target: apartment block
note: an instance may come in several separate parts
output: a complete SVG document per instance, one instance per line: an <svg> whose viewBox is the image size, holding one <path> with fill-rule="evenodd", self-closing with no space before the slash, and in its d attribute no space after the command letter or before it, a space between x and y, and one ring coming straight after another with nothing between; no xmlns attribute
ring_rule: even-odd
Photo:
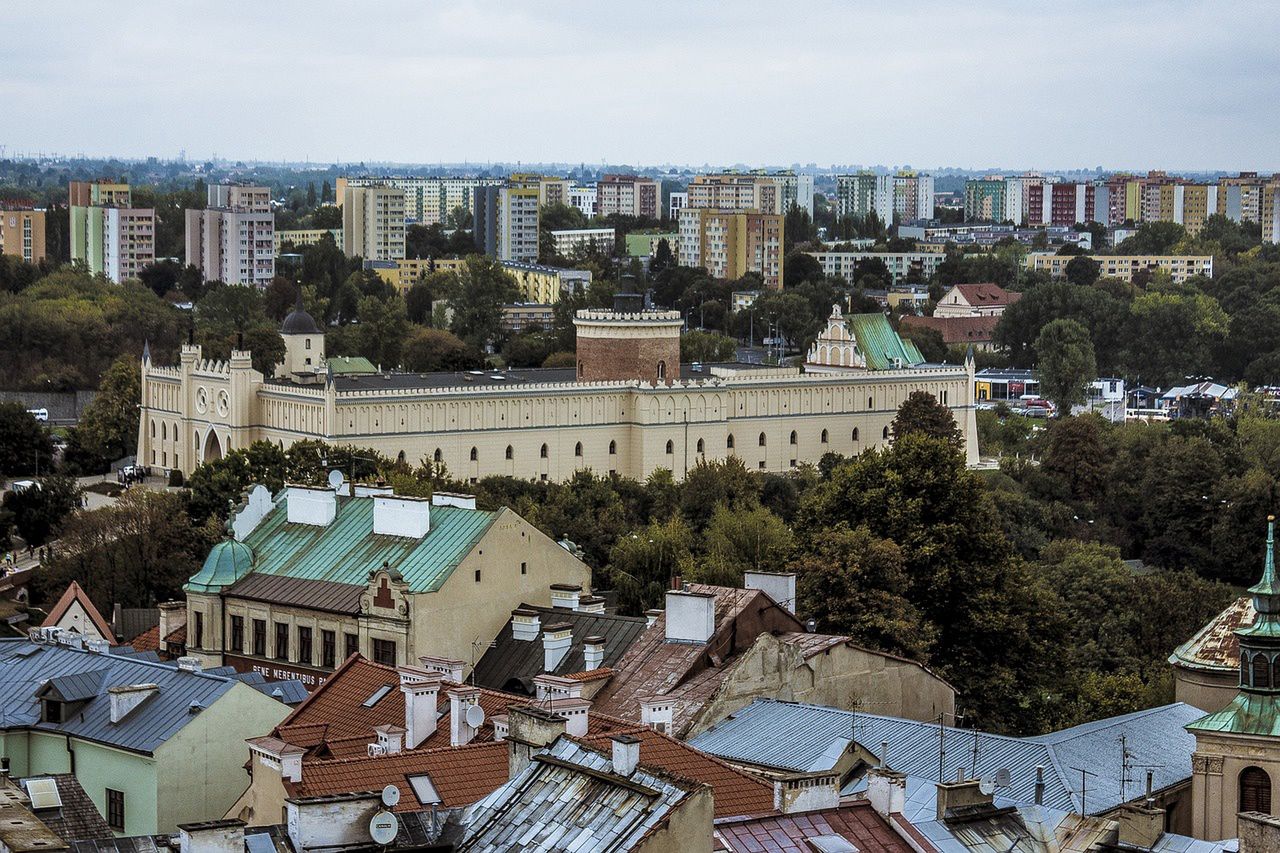
<svg viewBox="0 0 1280 853"><path fill-rule="evenodd" d="M597 214L597 188L593 185L575 185L570 188L567 204L577 209L588 219L594 218Z"/></svg>
<svg viewBox="0 0 1280 853"><path fill-rule="evenodd" d="M594 251L610 255L614 251L615 237L615 228L609 228L572 229L556 230L550 232L551 237L556 254L565 258L573 258L577 253Z"/></svg>
<svg viewBox="0 0 1280 853"><path fill-rule="evenodd" d="M540 206L559 205L570 205L570 198L574 183L566 179L547 177L541 177L538 182L539 188L539 202Z"/></svg>
<svg viewBox="0 0 1280 853"><path fill-rule="evenodd" d="M778 186L779 200L779 208L777 212L785 214L795 207L803 209L812 217L813 213L814 181L813 175L799 174L791 170L771 172L761 170L752 173L769 178Z"/></svg>
<svg viewBox="0 0 1280 853"><path fill-rule="evenodd" d="M965 186L964 217L966 222L980 222L1001 223L1005 221L1006 178L998 176L967 180Z"/></svg>
<svg viewBox="0 0 1280 853"><path fill-rule="evenodd" d="M689 196L687 192L672 192L669 197L669 202L668 217L674 221L678 221L679 211L689 205Z"/></svg>
<svg viewBox="0 0 1280 853"><path fill-rule="evenodd" d="M749 272L760 274L766 287L781 290L783 271L783 238L784 216L779 214L691 207L681 210L679 223L680 261L683 266L701 266L712 276L723 279L736 279Z"/></svg>
<svg viewBox="0 0 1280 853"><path fill-rule="evenodd" d="M1218 186L1219 212L1237 223L1245 221L1260 223L1261 219L1263 189L1267 183L1267 179L1259 177L1257 172L1241 172L1237 177L1220 179Z"/></svg>
<svg viewBox="0 0 1280 853"><path fill-rule="evenodd" d="M46 258L46 210L24 209L22 210L0 210L0 254L18 258L28 263L38 263Z"/></svg>
<svg viewBox="0 0 1280 853"><path fill-rule="evenodd" d="M340 249L343 245L343 234L342 229L338 229L299 229L275 230L273 234L273 245L276 256L280 255L282 247L287 244L297 248L302 248L320 243L327 234Z"/></svg>
<svg viewBox="0 0 1280 853"><path fill-rule="evenodd" d="M662 190L660 181L629 175L607 174L597 184L597 210L599 216L621 215L659 219L662 214Z"/></svg>
<svg viewBox="0 0 1280 853"><path fill-rule="evenodd" d="M265 288L274 277L276 252L273 214L270 207L270 190L264 187L223 184L208 187L207 207L203 210L193 209L186 210L186 261L201 271L204 281L220 281L224 283Z"/></svg>
<svg viewBox="0 0 1280 853"><path fill-rule="evenodd" d="M763 213L782 213L779 185L767 176L732 173L695 176L687 188L687 206L693 208L710 208L722 210L753 210Z"/></svg>
<svg viewBox="0 0 1280 853"><path fill-rule="evenodd" d="M480 187L503 185L503 179L471 176L437 177L367 177L339 177L336 183L336 198L339 205L343 205L346 188L392 187L402 190L405 195L405 216L408 221L426 225L437 224L448 224L453 213L460 209L468 214L474 214L473 205L475 190Z"/></svg>
<svg viewBox="0 0 1280 853"><path fill-rule="evenodd" d="M525 263L502 262L503 269L514 278L520 290L522 302L549 306L559 302L562 296L585 292L590 286L592 279L591 270L580 270Z"/></svg>
<svg viewBox="0 0 1280 853"><path fill-rule="evenodd" d="M1118 256L1106 255L1085 255L1100 264L1100 275L1131 282L1136 274L1143 272L1167 272L1174 283L1182 283L1195 276L1213 277L1213 256L1151 255ZM1065 277L1067 264L1073 257L1042 253L1033 253L1027 257L1028 269L1047 271L1053 278Z"/></svg>
<svg viewBox="0 0 1280 853"><path fill-rule="evenodd" d="M343 252L350 257L361 257L367 260L399 260L405 257L405 193L403 189L389 186L356 187L348 185L343 192Z"/></svg>
<svg viewBox="0 0 1280 853"><path fill-rule="evenodd" d="M1260 218L1262 229L1262 238L1264 242L1273 243L1280 243L1280 181L1274 178L1262 187L1260 197Z"/></svg>
<svg viewBox="0 0 1280 853"><path fill-rule="evenodd" d="M535 175L514 174L501 186L476 187L474 198L473 237L478 249L503 261L535 264L538 260L540 177Z"/></svg>
<svg viewBox="0 0 1280 853"><path fill-rule="evenodd" d="M91 273L102 274L117 283L137 275L141 269L155 262L155 210L131 207L131 191L127 184L100 181L86 182L75 181L69 184L69 205L70 245L72 261L84 263Z"/></svg>
<svg viewBox="0 0 1280 853"><path fill-rule="evenodd" d="M394 287L403 295L411 288L429 275L438 272L448 272L459 273L465 266L465 258L407 258L394 261L365 261L364 268L373 271L386 282Z"/></svg>
<svg viewBox="0 0 1280 853"><path fill-rule="evenodd" d="M897 253L875 252L808 251L821 265L825 275L839 276L852 285L857 282L859 262L877 258L885 263L891 275L893 284L897 285L909 278L922 281L933 275L945 258L944 254L928 252Z"/></svg>
<svg viewBox="0 0 1280 853"><path fill-rule="evenodd" d="M1034 226L1046 225L1070 226L1076 223L1089 221L1093 217L1095 186L1091 183L1045 182L1028 183L1025 187L1024 206L1027 224Z"/></svg>
<svg viewBox="0 0 1280 853"><path fill-rule="evenodd" d="M889 224L893 222L894 204L894 176L877 174L868 170L849 175L840 175L836 177L836 193L837 215L841 217L854 216L864 218L873 212L884 223Z"/></svg>
<svg viewBox="0 0 1280 853"><path fill-rule="evenodd" d="M908 170L897 173L893 179L893 212L899 222L933 219L935 206L934 179L931 175L924 175Z"/></svg>

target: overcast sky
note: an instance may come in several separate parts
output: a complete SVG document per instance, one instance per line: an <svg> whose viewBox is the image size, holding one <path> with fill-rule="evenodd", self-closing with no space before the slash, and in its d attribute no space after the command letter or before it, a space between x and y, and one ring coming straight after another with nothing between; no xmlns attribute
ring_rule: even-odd
<svg viewBox="0 0 1280 853"><path fill-rule="evenodd" d="M665 164L865 164L1024 168L1276 169L1280 162L1280 2L1144 2L1140 0L972 0L940 2L697 2L481 2L276 0L193 2L20 2L0 1L0 144L14 151L173 156L327 161L471 162L500 161Z"/></svg>

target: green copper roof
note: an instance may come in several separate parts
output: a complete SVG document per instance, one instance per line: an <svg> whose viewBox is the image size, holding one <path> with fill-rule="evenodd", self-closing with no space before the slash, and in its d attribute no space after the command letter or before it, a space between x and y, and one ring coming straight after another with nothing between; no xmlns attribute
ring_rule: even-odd
<svg viewBox="0 0 1280 853"><path fill-rule="evenodd" d="M359 374L373 374L378 372L376 367L369 359L362 357L340 356L328 358L327 363L330 370L336 375Z"/></svg>
<svg viewBox="0 0 1280 853"><path fill-rule="evenodd" d="M381 568L384 562L401 574L413 593L437 591L496 519L496 513L445 506L430 507L430 530L423 539L373 534L373 497L338 498L338 509L334 521L325 527L287 522L287 496L270 512L245 540L257 557L252 570L262 574L365 585L371 571Z"/></svg>
<svg viewBox="0 0 1280 853"><path fill-rule="evenodd" d="M253 552L249 545L230 539L215 543L199 572L190 578L185 587L186 591L205 592L216 592L237 582L252 571Z"/></svg>
<svg viewBox="0 0 1280 853"><path fill-rule="evenodd" d="M1274 555L1274 517L1268 517L1268 531L1263 574L1259 583L1249 589L1250 593L1257 595L1280 595L1280 587L1277 583Z"/></svg>
<svg viewBox="0 0 1280 853"><path fill-rule="evenodd" d="M877 313L851 315L845 318L849 328L855 337L859 348L866 358L868 370L894 369L899 364L904 367L922 363L924 359L913 343L909 347L892 327L885 315Z"/></svg>
<svg viewBox="0 0 1280 853"><path fill-rule="evenodd" d="M1217 712L1208 715L1186 726L1191 732L1223 732L1252 735L1271 736L1280 736L1280 697L1273 693L1257 693L1241 690L1229 705Z"/></svg>

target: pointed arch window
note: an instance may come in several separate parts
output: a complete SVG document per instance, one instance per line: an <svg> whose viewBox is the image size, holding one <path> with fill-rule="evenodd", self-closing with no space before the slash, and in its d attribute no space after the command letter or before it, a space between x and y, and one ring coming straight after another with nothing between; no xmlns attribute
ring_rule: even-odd
<svg viewBox="0 0 1280 853"><path fill-rule="evenodd" d="M789 441L790 445L798 445L798 433L794 430L790 432Z"/></svg>
<svg viewBox="0 0 1280 853"><path fill-rule="evenodd" d="M674 451L674 444L672 440L668 440L665 447L665 451L667 455L672 455Z"/></svg>
<svg viewBox="0 0 1280 853"><path fill-rule="evenodd" d="M478 461L478 449L473 446L470 451L470 461Z"/></svg>
<svg viewBox="0 0 1280 853"><path fill-rule="evenodd" d="M616 440L611 440L609 444L609 449L608 451L609 455L616 455L617 449Z"/></svg>
<svg viewBox="0 0 1280 853"><path fill-rule="evenodd" d="M443 460L443 456L442 449L436 448L433 454L433 461L440 464Z"/></svg>
<svg viewBox="0 0 1280 853"><path fill-rule="evenodd" d="M508 460L512 460L514 456L513 446L507 445L505 452L505 458Z"/></svg>
<svg viewBox="0 0 1280 853"><path fill-rule="evenodd" d="M581 442L576 442L575 449L574 453L575 457L583 457L583 446Z"/></svg>
<svg viewBox="0 0 1280 853"><path fill-rule="evenodd" d="M703 454L705 451L705 443L703 439L699 438L696 445L696 452L699 454Z"/></svg>
<svg viewBox="0 0 1280 853"><path fill-rule="evenodd" d="M829 434L827 429L822 429L820 440L823 445L829 443Z"/></svg>

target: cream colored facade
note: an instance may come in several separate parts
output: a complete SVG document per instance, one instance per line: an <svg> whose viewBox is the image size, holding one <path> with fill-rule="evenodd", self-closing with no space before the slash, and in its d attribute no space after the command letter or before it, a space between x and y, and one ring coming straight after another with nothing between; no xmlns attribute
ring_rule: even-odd
<svg viewBox="0 0 1280 853"><path fill-rule="evenodd" d="M1213 256L1151 255L1120 256L1104 255L1086 255L1101 265L1100 276L1118 278L1129 283L1136 273L1144 271L1166 271L1174 283L1181 283L1195 276L1213 277ZM1048 271L1053 278L1066 276L1066 266L1073 256L1067 256L1033 253L1027 257L1028 269Z"/></svg>
<svg viewBox="0 0 1280 853"><path fill-rule="evenodd" d="M336 197L339 207L344 205L345 189L378 186L396 187L405 193L405 214L407 219L422 224L445 224L452 212L460 208L473 214L473 191L478 187L503 185L504 180L500 178L464 177L339 177L336 182Z"/></svg>
<svg viewBox="0 0 1280 853"><path fill-rule="evenodd" d="M389 375L310 382L267 378L253 369L248 351L234 351L226 362L204 359L199 345L185 345L177 365L160 367L145 354L141 367L141 411L138 451L140 463L190 474L199 463L260 440L288 446L304 438L369 448L413 464L437 459L457 478L473 481L492 474L561 482L583 468L643 479L658 469L669 469L680 479L699 461L738 456L750 469L785 473L802 463L817 463L829 450L851 456L888 443L888 428L900 404L915 390L927 391L950 406L965 437L968 463L977 463L972 365L801 375L797 368L707 368L663 385L630 380L578 382L571 371L530 371L495 381L465 374ZM287 350L316 335L287 335ZM299 353L285 357L290 364L306 357ZM323 338L312 347L323 353Z"/></svg>
<svg viewBox="0 0 1280 853"><path fill-rule="evenodd" d="M289 230L276 230L273 235L273 244L276 255L280 255L283 244L292 244L296 249L317 244L328 234L340 249L343 245L343 229L291 229Z"/></svg>
<svg viewBox="0 0 1280 853"><path fill-rule="evenodd" d="M780 291L783 282L784 216L747 210L723 210L690 206L681 210L679 216L679 261L681 265L703 267L713 278L736 279L749 272L759 273L766 287Z"/></svg>
<svg viewBox="0 0 1280 853"><path fill-rule="evenodd" d="M420 281L435 272L459 272L465 265L465 258L403 258L395 261L393 265L380 265L373 267L373 271L382 279L396 288L402 295Z"/></svg>
<svg viewBox="0 0 1280 853"><path fill-rule="evenodd" d="M0 254L16 257L28 263L38 263L46 258L46 211L42 209L36 210L0 210Z"/></svg>
<svg viewBox="0 0 1280 853"><path fill-rule="evenodd" d="M403 259L405 255L405 195L402 189L384 186L347 187L343 206L343 252L350 257L358 256L367 260L392 261Z"/></svg>
<svg viewBox="0 0 1280 853"><path fill-rule="evenodd" d="M752 210L772 214L786 213L781 208L781 196L777 182L765 176L737 174L696 175L687 186L687 208L714 208L724 210Z"/></svg>

